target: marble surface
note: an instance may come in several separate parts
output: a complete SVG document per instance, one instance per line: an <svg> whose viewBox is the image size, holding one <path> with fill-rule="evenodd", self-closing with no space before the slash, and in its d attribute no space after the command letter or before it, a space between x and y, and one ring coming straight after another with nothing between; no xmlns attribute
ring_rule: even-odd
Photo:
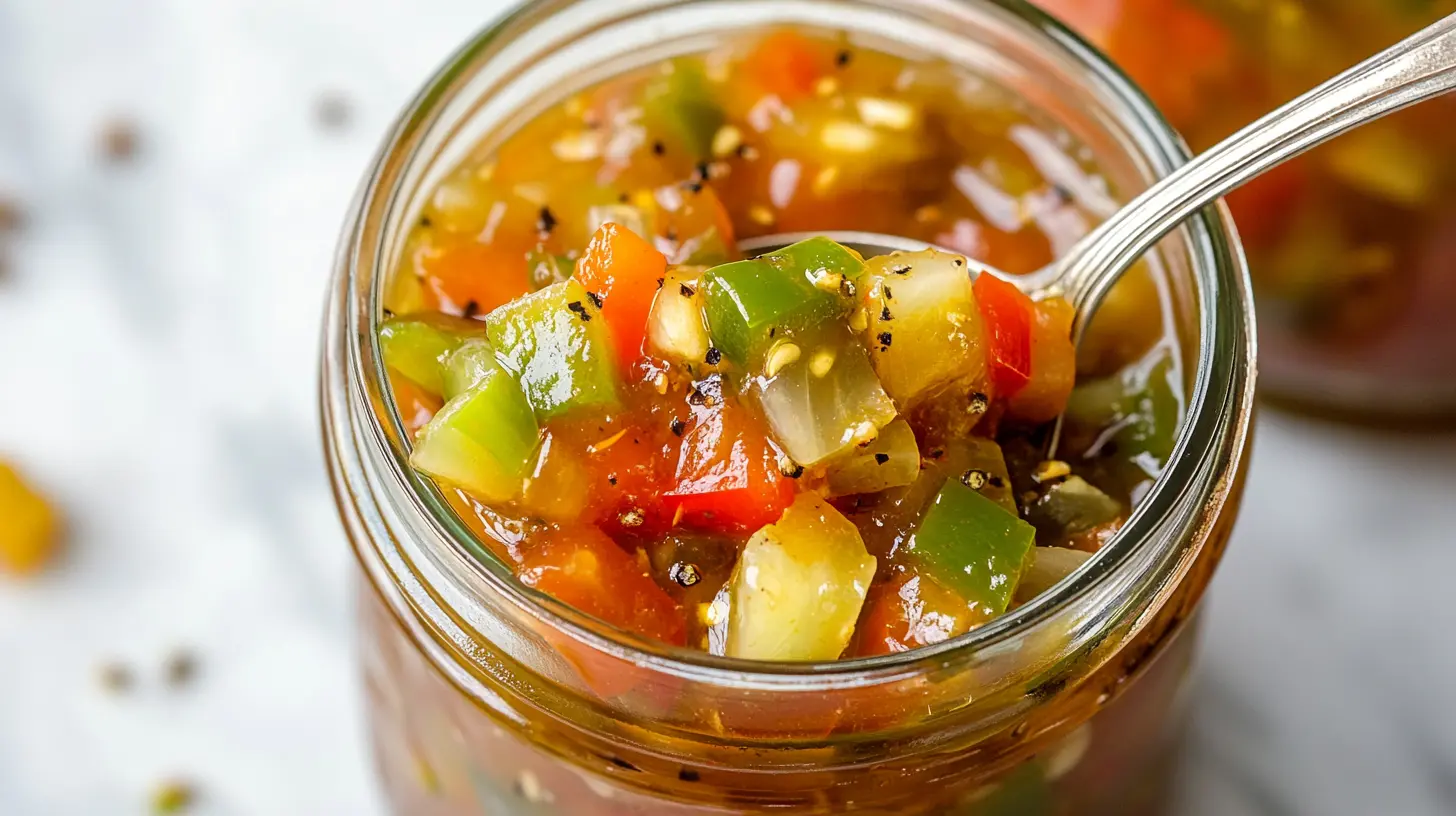
<svg viewBox="0 0 1456 816"><path fill-rule="evenodd" d="M149 789L169 775L197 781L203 814L368 814L382 812L367 760L351 646L348 558L319 461L314 394L316 333L331 247L351 192L386 124L427 70L503 4L484 0L0 0L0 192L21 202L28 216L25 230L6 250L11 272L0 280L0 455L18 462L66 508L71 550L58 568L33 583L0 582L0 815L145 813ZM1193 737L1187 752L1178 812L1195 815L1456 813L1456 606L1450 601L1456 546L1456 438L1384 437L1264 411L1241 525L1209 600ZM114 117L135 122L140 138L136 158L120 165L100 159L97 133ZM195 649L201 669L190 688L172 692L162 683L162 659L177 645ZM124 660L138 674L135 689L119 697L102 692L94 672L105 659ZM333 131L317 126L316 101L328 92L350 100L349 122Z"/></svg>

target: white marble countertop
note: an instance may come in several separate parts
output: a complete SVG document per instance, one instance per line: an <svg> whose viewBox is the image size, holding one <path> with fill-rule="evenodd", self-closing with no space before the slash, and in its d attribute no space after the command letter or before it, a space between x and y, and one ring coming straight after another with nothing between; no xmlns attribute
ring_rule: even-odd
<svg viewBox="0 0 1456 816"><path fill-rule="evenodd" d="M495 0L0 0L0 192L22 203L28 218L0 284L0 455L18 462L66 508L71 548L59 567L32 583L0 582L0 814L143 814L151 786L168 775L197 781L203 814L369 814L381 811L369 768L350 647L349 560L320 464L314 392L318 319L333 240L356 182L387 123L423 75L503 4ZM1182 814L1432 814L1456 812L1456 609L1451 601L1456 549L1456 438L1389 438L1264 412L1242 522L1211 596ZM114 116L136 123L140 152L127 164L101 161L97 133ZM187 690L167 691L161 679L161 660L178 644L195 649L201 671ZM138 673L132 692L108 696L95 681L97 664L115 657ZM315 124L315 101L330 91L351 101L348 124L332 131Z"/></svg>

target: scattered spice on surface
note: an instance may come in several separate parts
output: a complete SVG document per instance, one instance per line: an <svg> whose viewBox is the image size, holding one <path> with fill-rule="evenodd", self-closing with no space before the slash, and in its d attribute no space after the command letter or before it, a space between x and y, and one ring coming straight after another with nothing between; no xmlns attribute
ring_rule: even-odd
<svg viewBox="0 0 1456 816"><path fill-rule="evenodd" d="M103 159L112 163L122 163L133 159L139 151L140 140L139 133L133 122L125 118L117 118L109 121L103 125L99 139L99 145Z"/></svg>
<svg viewBox="0 0 1456 816"><path fill-rule="evenodd" d="M685 430L685 423L680 419L674 417L670 423L670 429L673 434L678 437L682 436Z"/></svg>
<svg viewBox="0 0 1456 816"><path fill-rule="evenodd" d="M881 351L887 350L892 344L893 337L891 332L880 332L877 338L881 347Z"/></svg>
<svg viewBox="0 0 1456 816"><path fill-rule="evenodd" d="M168 814L179 814L187 812L195 802L197 797L195 789L190 783L178 780L168 780L158 785L153 792L151 799L152 812L160 816Z"/></svg>
<svg viewBox="0 0 1456 816"><path fill-rule="evenodd" d="M197 674L197 661L195 656L191 651L184 648L179 648L172 651L165 660L163 668L165 680L168 686L174 689L180 689L190 684Z"/></svg>
<svg viewBox="0 0 1456 816"><path fill-rule="evenodd" d="M889 306L884 306L881 311L880 318L883 321L892 321L894 318Z"/></svg>
<svg viewBox="0 0 1456 816"><path fill-rule="evenodd" d="M602 308L604 302L602 296L594 292L588 291L587 294L588 298L592 303L595 308L600 309Z"/></svg>
<svg viewBox="0 0 1456 816"><path fill-rule="evenodd" d="M684 283L679 286L680 293L683 297L692 298L695 294L695 290L690 286Z"/></svg>
<svg viewBox="0 0 1456 816"><path fill-rule="evenodd" d="M113 661L109 661L100 665L97 670L97 679L103 690L112 694L119 694L130 690L134 684L134 677L131 671L126 665Z"/></svg>
<svg viewBox="0 0 1456 816"><path fill-rule="evenodd" d="M433 220L427 215L422 215L419 220L419 225L421 228L428 229L433 226Z"/></svg>
<svg viewBox="0 0 1456 816"><path fill-rule="evenodd" d="M0 461L0 570L18 575L27 575L39 572L52 560L59 546L60 524L57 514L48 501L25 481L16 470Z"/></svg>
<svg viewBox="0 0 1456 816"><path fill-rule="evenodd" d="M913 268L907 264L896 264L891 267L891 273L899 275L907 275Z"/></svg>
<svg viewBox="0 0 1456 816"><path fill-rule="evenodd" d="M852 60L853 54L849 49L841 49L836 55L835 60L836 66L842 68L848 66Z"/></svg>
<svg viewBox="0 0 1456 816"><path fill-rule="evenodd" d="M584 322L590 321L591 315L580 301L572 301L567 304L568 309L574 313Z"/></svg>
<svg viewBox="0 0 1456 816"><path fill-rule="evenodd" d="M666 152L666 145L660 140L655 140L652 145L652 150L655 155L660 156L664 155Z"/></svg>
<svg viewBox="0 0 1456 816"><path fill-rule="evenodd" d="M722 356L720 350L715 347L710 347L705 354L705 362L709 365L718 365L721 361Z"/></svg>
<svg viewBox="0 0 1456 816"><path fill-rule="evenodd" d="M852 299L857 295L857 288L851 280L845 278L840 281L839 290L844 297Z"/></svg>
<svg viewBox="0 0 1456 816"><path fill-rule="evenodd" d="M352 118L352 107L349 101L342 93L335 91L329 91L322 93L314 102L314 118L317 125L325 130L334 131L341 130L347 126Z"/></svg>

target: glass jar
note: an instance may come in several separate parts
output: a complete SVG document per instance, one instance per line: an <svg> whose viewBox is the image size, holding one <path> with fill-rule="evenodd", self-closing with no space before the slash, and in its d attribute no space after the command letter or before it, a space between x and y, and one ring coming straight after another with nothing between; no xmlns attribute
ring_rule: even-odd
<svg viewBox="0 0 1456 816"><path fill-rule="evenodd" d="M1250 262L1262 332L1261 369L1274 395L1307 407L1376 418L1456 420L1456 244L1456 132L1449 126L1456 114L1456 95L1448 95L1363 127L1250 183L1229 198ZM1456 10L1456 0L1399 3L1388 0L1132 0L1034 0L1099 45L1144 88L1196 150L1204 149L1307 89Z"/></svg>
<svg viewBox="0 0 1456 816"><path fill-rule="evenodd" d="M325 321L322 396L326 453L340 511L359 561L361 646L377 760L392 806L409 814L688 814L766 811L912 813L1133 813L1152 805L1180 716L1196 606L1226 544L1242 485L1254 382L1252 306L1242 256L1225 211L1211 208L1162 243L1154 262L1187 356L1187 410L1173 461L1117 537L1076 574L1024 606L956 640L897 655L818 664L755 663L620 639L601 623L523 587L481 548L435 487L407 467L407 442L387 391L375 337L383 288L409 226L432 185L483 138L510 131L542 107L609 75L711 44L727 32L775 23L813 25L863 33L970 67L1018 94L1089 148L1116 190L1137 190L1187 158L1183 146L1146 100L1098 55L1045 16L1017 0L738 0L544 0L521 9L479 34L430 80L394 127L354 205L341 244Z"/></svg>

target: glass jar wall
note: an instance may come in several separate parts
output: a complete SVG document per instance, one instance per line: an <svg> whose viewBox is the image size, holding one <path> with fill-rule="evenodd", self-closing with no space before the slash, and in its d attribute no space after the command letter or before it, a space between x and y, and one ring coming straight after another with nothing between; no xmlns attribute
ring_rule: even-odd
<svg viewBox="0 0 1456 816"><path fill-rule="evenodd" d="M800 812L969 813L1134 812L1155 800L1159 767L1178 724L1196 606L1226 541L1240 490L1253 384L1251 315L1241 256L1221 213L1211 210L1165 243L1151 271L1166 293L1167 318L1184 341L1187 405L1177 455L1118 537L1065 584L961 638L903 654L826 664L757 664L620 639L596 621L522 588L479 544L436 489L406 468L408 443L384 382L374 339L384 289L424 198L478 144L515 129L547 103L624 69L707 47L729 31L780 23L828 27L965 66L1011 92L1084 145L1122 198L1183 159L1175 139L1133 88L1056 26L1018 3L870 2L669 2L665 0L565 0L533 4L479 35L429 82L390 136L345 228L326 325L323 394L326 445L340 510L361 565L361 633L376 752L392 805L405 813L662 813L755 812L792 805Z"/></svg>
<svg viewBox="0 0 1456 816"><path fill-rule="evenodd" d="M1418 417L1448 421L1456 417L1456 266L1456 136L1449 124L1456 115L1456 97L1447 96L1378 121L1258 178L1228 199L1249 257L1262 330L1261 368L1272 394L1312 407L1392 419ZM1035 0L1109 53L1148 93L1196 150L1204 149L1294 96L1456 10L1454 1L1394 2L1387 0L1124 0Z"/></svg>

